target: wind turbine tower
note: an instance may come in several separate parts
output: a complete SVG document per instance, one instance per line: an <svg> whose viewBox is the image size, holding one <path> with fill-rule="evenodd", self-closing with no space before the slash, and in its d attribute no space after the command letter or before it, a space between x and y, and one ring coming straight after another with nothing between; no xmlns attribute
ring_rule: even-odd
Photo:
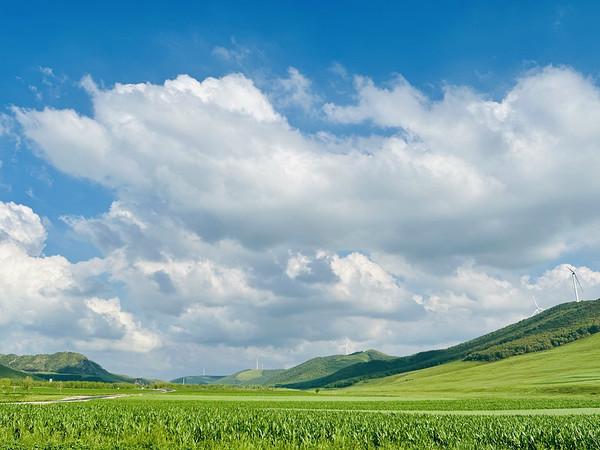
<svg viewBox="0 0 600 450"><path fill-rule="evenodd" d="M579 293L577 288L578 284L582 292L583 290L575 271L569 267L568 269L571 271L571 275L574 289L575 292L576 302L580 302Z"/></svg>

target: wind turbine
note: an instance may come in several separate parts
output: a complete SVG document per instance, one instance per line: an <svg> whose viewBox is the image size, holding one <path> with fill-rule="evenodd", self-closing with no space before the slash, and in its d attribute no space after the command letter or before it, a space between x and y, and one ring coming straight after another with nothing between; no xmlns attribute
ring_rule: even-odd
<svg viewBox="0 0 600 450"><path fill-rule="evenodd" d="M350 354L350 339L348 339L346 344L339 347L344 348L345 348L345 354L348 355Z"/></svg>
<svg viewBox="0 0 600 450"><path fill-rule="evenodd" d="M575 293L576 301L576 302L580 302L579 295L577 287L578 284L582 292L583 290L575 271L569 267L568 268L571 272L572 280Z"/></svg>
<svg viewBox="0 0 600 450"><path fill-rule="evenodd" d="M534 296L532 296L534 303L536 307L536 310L532 313L530 317L532 317L537 314L546 309L544 308L543 308L538 305L536 300Z"/></svg>

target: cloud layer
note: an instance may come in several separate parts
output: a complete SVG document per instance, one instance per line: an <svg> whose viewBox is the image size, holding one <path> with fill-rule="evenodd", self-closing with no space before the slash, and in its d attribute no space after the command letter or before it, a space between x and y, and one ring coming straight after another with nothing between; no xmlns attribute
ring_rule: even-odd
<svg viewBox="0 0 600 450"><path fill-rule="evenodd" d="M355 77L355 101L347 105L325 103L320 110L323 132L309 134L295 128L251 79L239 73L198 81L184 74L163 84L120 84L102 90L88 76L82 82L94 105L90 118L74 110L13 108L13 114L36 154L66 174L103 184L116 192L111 209L97 217L64 217L75 234L97 246L103 257L74 265L59 256L42 255L46 232L38 216L24 205L3 204L0 213L0 252L24 265L22 273L1 276L17 292L33 270L38 284L1 303L16 320L6 335L41 326L35 312L53 310L64 320L71 317L72 328L55 327L53 333L81 348L155 355L166 361L157 377L196 366L184 366L184 353L226 371L246 368L259 352L276 367L335 352L348 336L356 349L376 348L398 354L455 343L527 316L533 311L532 293L543 308L573 298L566 261L578 251L597 252L600 242L595 236L600 216L591 206L600 189L598 176L600 100L598 86L572 69L549 67L524 74L501 100L494 100L465 86L446 86L440 100L432 100L401 77L381 87L365 77ZM312 92L310 80L292 67L288 79L275 82L279 108L298 106L316 117L321 96ZM586 267L577 267L588 298L596 297L600 274ZM368 126L368 134L337 135L333 131L338 124ZM31 317L9 312L31 302ZM126 297L116 298L120 286L126 286Z"/></svg>

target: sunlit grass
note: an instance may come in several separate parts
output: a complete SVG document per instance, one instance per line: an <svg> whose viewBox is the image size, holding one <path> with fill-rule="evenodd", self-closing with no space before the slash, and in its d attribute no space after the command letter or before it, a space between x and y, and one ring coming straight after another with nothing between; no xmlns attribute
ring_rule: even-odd
<svg viewBox="0 0 600 450"><path fill-rule="evenodd" d="M355 386L336 392L336 396L345 393L349 395L383 393L410 398L419 397L436 397L440 398L495 396L500 397L566 395L594 396L600 393L600 334L596 334L566 345L541 352L527 354L489 363L458 361L422 370L359 383Z"/></svg>

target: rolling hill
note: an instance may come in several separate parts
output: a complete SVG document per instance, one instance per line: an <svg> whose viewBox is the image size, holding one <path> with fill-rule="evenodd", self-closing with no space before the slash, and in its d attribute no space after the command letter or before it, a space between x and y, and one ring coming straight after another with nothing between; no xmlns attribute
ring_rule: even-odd
<svg viewBox="0 0 600 450"><path fill-rule="evenodd" d="M4 365L0 365L0 378L4 378L17 379L26 378L27 374L21 371L15 370L8 367Z"/></svg>
<svg viewBox="0 0 600 450"><path fill-rule="evenodd" d="M348 355L336 355L324 357L317 357L289 369L263 370L259 369L245 370L226 377L222 378L211 384L219 384L241 386L250 386L254 385L271 386L279 386L292 383L301 383L331 375L342 369L353 366L359 363L363 363L371 361L387 361L395 358L375 350L369 350L364 352L358 352Z"/></svg>
<svg viewBox="0 0 600 450"><path fill-rule="evenodd" d="M23 374L23 377L29 375L39 378L66 381L89 381L112 382L120 382L133 383L135 378L112 374L104 369L98 364L90 360L82 354L70 352L60 352L49 355L49 354L28 355L20 356L13 354L0 354L0 363L8 368Z"/></svg>
<svg viewBox="0 0 600 450"><path fill-rule="evenodd" d="M171 383L182 384L194 384L199 385L214 384L224 377L220 376L211 376L201 375L199 376L189 376L181 377L174 379L170 381ZM185 378L185 383L183 382Z"/></svg>
<svg viewBox="0 0 600 450"><path fill-rule="evenodd" d="M286 369L276 369L272 370L258 369L247 369L222 378L210 384L214 384L236 386L273 386L272 379L278 374L284 371Z"/></svg>
<svg viewBox="0 0 600 450"><path fill-rule="evenodd" d="M277 384L281 387L304 389L320 387L332 388L350 386L360 381L414 371L457 361L488 362L495 361L522 354L537 352L566 344L596 333L600 330L600 300L560 304L529 318L478 338L446 349L427 351L404 357L385 359L378 359L349 365L331 374L322 377L300 382L292 382Z"/></svg>
<svg viewBox="0 0 600 450"><path fill-rule="evenodd" d="M363 381L343 390L336 390L336 396L343 392L350 394L377 394L398 395L407 398L521 397L525 398L567 395L600 395L600 333L599 333L544 351L529 353L491 362L473 361L456 361L429 368L378 379Z"/></svg>

